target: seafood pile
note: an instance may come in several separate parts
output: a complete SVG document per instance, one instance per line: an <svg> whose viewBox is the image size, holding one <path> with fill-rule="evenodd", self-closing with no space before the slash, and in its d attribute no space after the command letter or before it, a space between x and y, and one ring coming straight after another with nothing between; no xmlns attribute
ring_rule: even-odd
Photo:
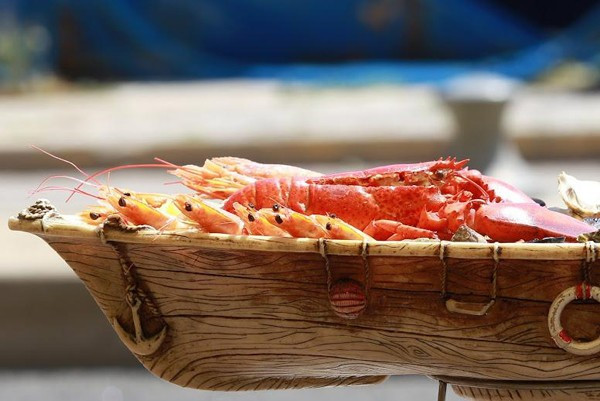
<svg viewBox="0 0 600 401"><path fill-rule="evenodd" d="M468 160L444 159L423 163L391 165L364 170L325 175L293 166L262 164L239 158L222 157L206 160L203 166L188 165L180 166L157 159L159 164L121 166L85 176L71 192L94 196L99 203L78 214L87 224L100 225L110 218L118 217L123 224L130 226L149 226L159 231L192 230L209 233L362 240L458 240L500 242L539 241L548 238L560 238L574 243L580 235L598 231L595 227L574 217L546 208L510 184L468 168ZM98 181L98 177L115 170L144 167L165 168L193 193L170 195L155 193L144 193L108 186ZM84 184L98 189L95 195L81 190ZM39 191L50 188L40 186Z"/></svg>

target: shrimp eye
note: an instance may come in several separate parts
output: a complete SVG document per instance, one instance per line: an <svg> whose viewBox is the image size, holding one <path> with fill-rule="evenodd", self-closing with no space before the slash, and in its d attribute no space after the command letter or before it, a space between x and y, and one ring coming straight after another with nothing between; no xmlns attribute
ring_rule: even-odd
<svg viewBox="0 0 600 401"><path fill-rule="evenodd" d="M276 204L275 203L272 207L273 211L275 211L275 212L279 211L280 207L280 205Z"/></svg>
<svg viewBox="0 0 600 401"><path fill-rule="evenodd" d="M328 222L325 227L327 230L331 230L332 228L332 227L331 223Z"/></svg>
<svg viewBox="0 0 600 401"><path fill-rule="evenodd" d="M251 222L255 221L255 217L251 214L248 214L248 220Z"/></svg>
<svg viewBox="0 0 600 401"><path fill-rule="evenodd" d="M279 214L278 213L275 217L275 220L278 224L282 224L283 222L283 220Z"/></svg>
<svg viewBox="0 0 600 401"><path fill-rule="evenodd" d="M253 203L249 202L248 204L248 208L255 209L255 205Z"/></svg>
<svg viewBox="0 0 600 401"><path fill-rule="evenodd" d="M434 174L436 179L441 180L445 178L446 174L445 172L441 170L436 170Z"/></svg>
<svg viewBox="0 0 600 401"><path fill-rule="evenodd" d="M127 207L125 206L127 205L125 200L124 197L121 197L118 202L119 206L123 207Z"/></svg>
<svg viewBox="0 0 600 401"><path fill-rule="evenodd" d="M193 211L192 210L192 205L190 203L186 202L185 201L184 206L185 210L189 212Z"/></svg>
<svg viewBox="0 0 600 401"><path fill-rule="evenodd" d="M89 215L92 220L98 220L96 219L100 218L100 214L94 212L90 212L90 214Z"/></svg>
<svg viewBox="0 0 600 401"><path fill-rule="evenodd" d="M130 197L131 195L131 193L130 192L126 192L122 194L125 196Z"/></svg>
<svg viewBox="0 0 600 401"><path fill-rule="evenodd" d="M333 213L332 213L328 215L330 216L329 217L334 219L337 218L337 215Z"/></svg>

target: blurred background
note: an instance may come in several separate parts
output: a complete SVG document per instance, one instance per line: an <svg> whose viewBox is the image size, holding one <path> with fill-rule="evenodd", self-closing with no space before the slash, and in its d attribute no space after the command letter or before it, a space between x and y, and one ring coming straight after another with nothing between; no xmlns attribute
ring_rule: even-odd
<svg viewBox="0 0 600 401"><path fill-rule="evenodd" d="M581 179L600 179L600 2L595 0L528 2L513 0L352 0L338 2L273 0L44 0L0 0L0 220L4 221L35 200L27 194L45 177L52 174L78 175L74 169L29 147L33 144L72 161L88 171L123 163L151 162L155 156L174 162L201 164L206 157L232 155L264 162L294 164L327 172L358 169L381 164L428 160L449 155L470 158L472 166L510 181L553 206L560 206L555 177L563 170ZM39 400L161 400L170 397L181 399L347 399L434 399L437 386L425 377L396 378L372 388L229 394L188 391L158 380L143 371L120 342L69 267L40 240L28 234L9 232L5 223L0 226L0 399ZM176 192L180 188L162 185L171 179L162 172L145 170L112 175L110 183L122 183L137 190ZM66 193L44 193L64 213L74 213L91 201L81 197L65 205Z"/></svg>

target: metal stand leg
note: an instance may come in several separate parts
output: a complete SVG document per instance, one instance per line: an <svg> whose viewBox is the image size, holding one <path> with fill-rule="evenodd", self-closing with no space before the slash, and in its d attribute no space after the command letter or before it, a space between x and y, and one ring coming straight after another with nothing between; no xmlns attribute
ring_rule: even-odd
<svg viewBox="0 0 600 401"><path fill-rule="evenodd" d="M446 399L446 395L447 383L443 381L440 380L439 383L438 392L438 396L437 401L445 401Z"/></svg>

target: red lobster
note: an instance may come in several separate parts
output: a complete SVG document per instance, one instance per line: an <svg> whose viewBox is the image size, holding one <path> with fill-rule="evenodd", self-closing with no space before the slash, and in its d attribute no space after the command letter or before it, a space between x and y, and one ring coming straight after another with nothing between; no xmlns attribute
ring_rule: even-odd
<svg viewBox="0 0 600 401"><path fill-rule="evenodd" d="M396 240L426 237L431 238L450 239L459 226L466 225L494 241L509 242L563 236L568 241L575 241L579 234L595 231L593 227L568 216L550 210L537 204L521 191L497 179L480 174L477 170L469 170L466 166L467 160L459 161L449 158L430 162L386 166L360 171L308 177L278 177L258 179L244 186L226 198L223 209L235 213L234 204L251 205L257 208L269 208L276 204L304 214L334 215L379 240ZM207 187L202 192L207 193Z"/></svg>

